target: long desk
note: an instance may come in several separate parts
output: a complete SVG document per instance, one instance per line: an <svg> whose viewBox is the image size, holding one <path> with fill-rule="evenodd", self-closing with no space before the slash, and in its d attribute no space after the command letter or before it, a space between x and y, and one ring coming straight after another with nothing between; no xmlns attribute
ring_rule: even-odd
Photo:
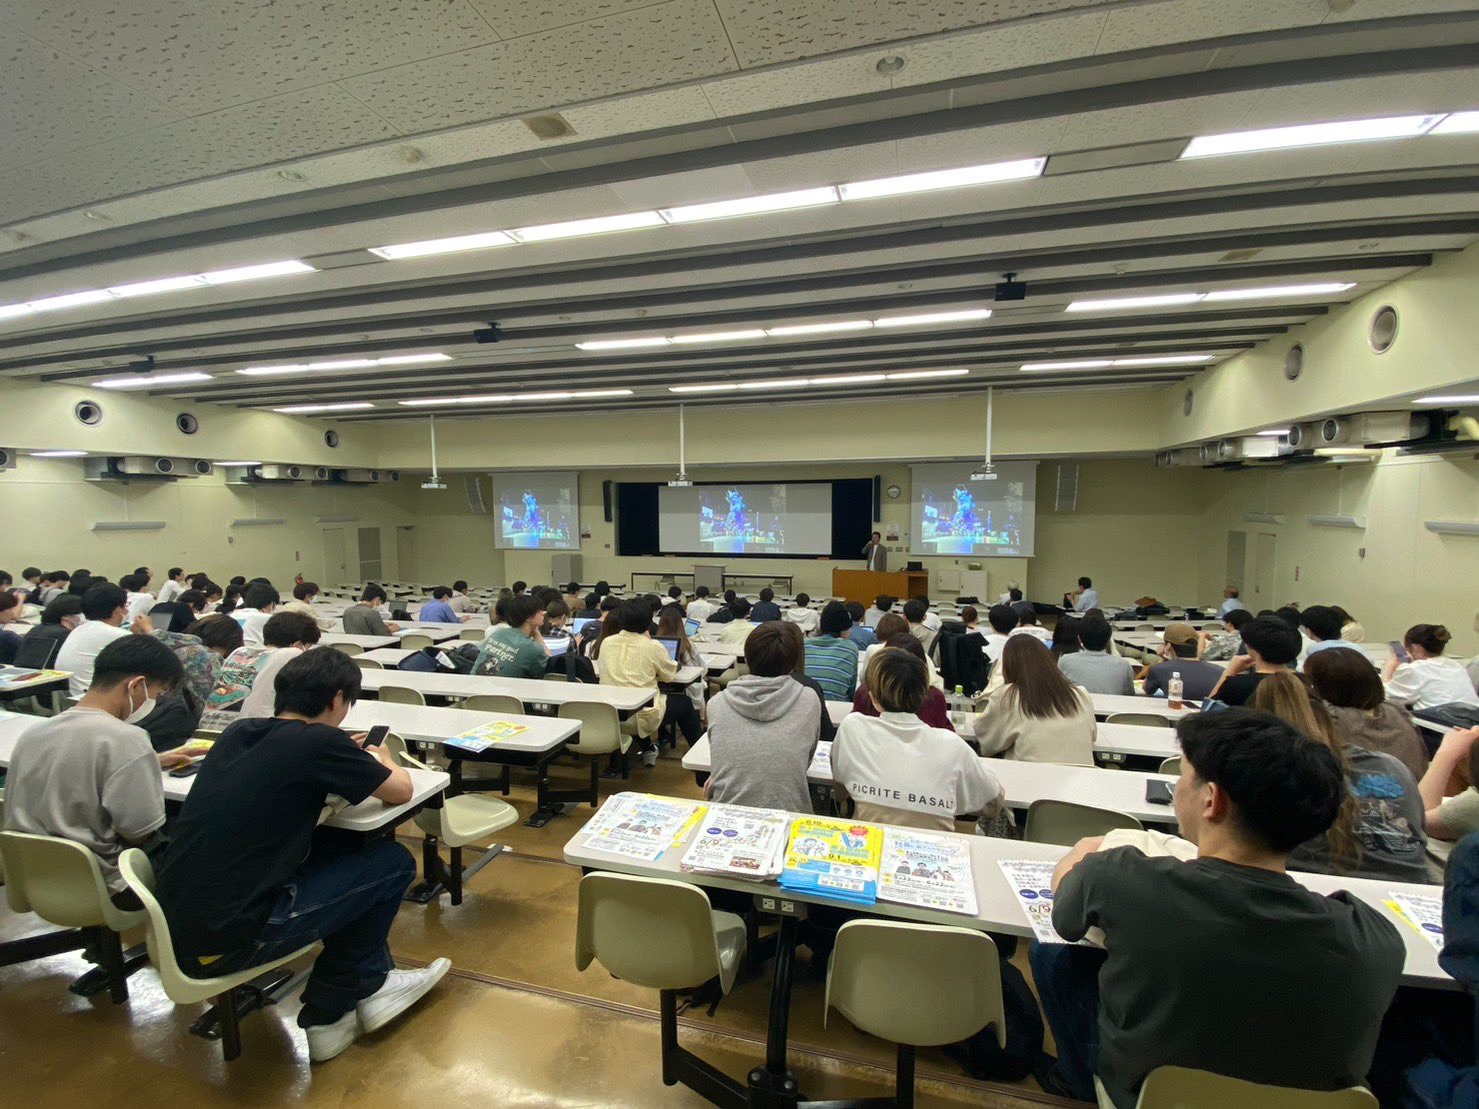
<svg viewBox="0 0 1479 1109"><path fill-rule="evenodd" d="M34 672L37 676L27 680L19 681L0 679L0 702L6 702L53 693L68 693L71 673L52 669L40 670L33 668L19 668L11 666L4 669L17 672Z"/></svg>
<svg viewBox="0 0 1479 1109"><path fill-rule="evenodd" d="M654 690L583 683L432 672L385 670L364 670L361 676L363 689L377 691L387 686L415 689L424 694L460 699L481 694L495 694L515 697L525 704L561 705L571 703L608 704L620 713L629 713L643 708L653 700Z"/></svg>
<svg viewBox="0 0 1479 1109"><path fill-rule="evenodd" d="M349 634L341 632L327 632L321 636L320 645L331 646L338 644L345 644L359 646L365 651L396 646L399 644L399 636L382 636Z"/></svg>
<svg viewBox="0 0 1479 1109"><path fill-rule="evenodd" d="M1164 698L1142 696L1092 693L1092 698L1095 715L1100 718L1119 713L1140 713L1162 716L1174 721L1199 710L1188 703L1179 709L1172 709Z"/></svg>

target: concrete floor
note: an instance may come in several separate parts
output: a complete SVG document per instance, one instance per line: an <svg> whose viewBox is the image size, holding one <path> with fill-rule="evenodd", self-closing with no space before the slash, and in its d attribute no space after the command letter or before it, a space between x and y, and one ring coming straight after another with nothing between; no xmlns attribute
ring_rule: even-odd
<svg viewBox="0 0 1479 1109"><path fill-rule="evenodd" d="M599 965L577 973L573 958L577 871L560 860L563 845L594 811L585 806L534 830L516 824L498 838L513 849L474 876L461 906L405 904L390 940L395 957L410 966L446 954L455 967L439 989L397 1023L361 1041L337 1060L310 1069L302 1036L294 1025L297 1001L243 1019L244 1055L228 1067L217 1045L186 1034L200 1007L175 1008L163 995L151 969L134 974L127 1006L73 997L65 986L86 967L79 956L61 956L0 970L0 1065L6 1104L48 1109L105 1093L112 1109L155 1109L167 1103L395 1106L413 1103L518 1106L686 1106L707 1104L685 1088L660 1084L656 993L612 979ZM859 1032L838 1015L823 1029L821 980L808 974L802 954L789 1027L792 1065L809 1097L884 1096L892 1086L893 1047ZM763 1056L769 968L741 979L712 1019L701 1009L681 1017L682 1043L733 1076L741 1076ZM927 1050L919 1055L918 1103L923 1107L1071 1105L1041 1093L1030 1081L1016 1086L975 1082L940 1052ZM630 785L603 783L603 796L623 788L697 797L692 777L670 756L654 770L634 769ZM0 941L46 929L37 919L0 910ZM517 776L512 800L525 815L534 809L532 784ZM576 779L582 772L571 766L555 772Z"/></svg>

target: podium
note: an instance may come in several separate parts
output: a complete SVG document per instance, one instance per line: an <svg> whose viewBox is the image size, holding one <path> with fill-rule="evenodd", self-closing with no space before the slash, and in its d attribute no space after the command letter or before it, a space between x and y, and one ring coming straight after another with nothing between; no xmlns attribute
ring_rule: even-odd
<svg viewBox="0 0 1479 1109"><path fill-rule="evenodd" d="M928 594L929 575L927 571L880 572L864 570L837 569L833 570L832 591L835 596L849 600L861 601L865 606L870 605L879 594L887 594L901 600Z"/></svg>

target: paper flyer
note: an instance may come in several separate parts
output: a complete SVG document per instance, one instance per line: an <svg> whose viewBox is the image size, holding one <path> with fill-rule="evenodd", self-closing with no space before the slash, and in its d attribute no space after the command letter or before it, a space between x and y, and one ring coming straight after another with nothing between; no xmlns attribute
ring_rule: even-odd
<svg viewBox="0 0 1479 1109"><path fill-rule="evenodd" d="M968 844L957 837L939 836L893 828L885 830L878 896L882 900L975 916L979 910Z"/></svg>
<svg viewBox="0 0 1479 1109"><path fill-rule="evenodd" d="M0 687L6 687L44 681L57 680L68 676L68 672L53 670L38 670L4 666L0 670Z"/></svg>
<svg viewBox="0 0 1479 1109"><path fill-rule="evenodd" d="M881 860L883 833L881 828L853 822L814 817L798 817L793 820L780 883L784 888L824 894L831 897L867 904L876 902L879 865Z"/></svg>
<svg viewBox="0 0 1479 1109"><path fill-rule="evenodd" d="M1436 949L1441 950L1444 944L1442 908L1442 897L1428 897L1415 894L1390 891L1387 905L1423 936Z"/></svg>
<svg viewBox="0 0 1479 1109"><path fill-rule="evenodd" d="M1054 929L1051 920L1053 901L1051 882L1057 863L1053 861L1027 860L999 860L998 864L1015 892L1032 928L1034 937L1040 942L1067 943Z"/></svg>
<svg viewBox="0 0 1479 1109"><path fill-rule="evenodd" d="M648 862L655 861L684 837L705 811L703 803L631 793L624 793L611 797L582 831L586 845L592 849Z"/></svg>
<svg viewBox="0 0 1479 1109"><path fill-rule="evenodd" d="M528 730L526 725L503 721L494 721L471 728L448 739L447 743L452 744L469 751L478 752L486 750L497 743L523 733Z"/></svg>
<svg viewBox="0 0 1479 1109"><path fill-rule="evenodd" d="M832 744L828 742L819 742L817 746L807 772L809 778L832 781L831 755Z"/></svg>
<svg viewBox="0 0 1479 1109"><path fill-rule="evenodd" d="M710 804L699 825L699 831L681 860L681 870L759 879L774 878L780 871L792 814L783 811Z"/></svg>

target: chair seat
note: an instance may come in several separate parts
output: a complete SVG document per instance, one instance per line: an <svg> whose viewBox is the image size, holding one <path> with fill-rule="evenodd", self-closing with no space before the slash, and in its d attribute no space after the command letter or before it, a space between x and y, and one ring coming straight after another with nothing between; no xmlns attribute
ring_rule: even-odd
<svg viewBox="0 0 1479 1109"><path fill-rule="evenodd" d="M480 793L470 793L446 798L441 810L427 809L417 814L416 823L426 832L439 838L449 847L461 847L495 833L519 821L519 812L513 805L489 795Z"/></svg>
<svg viewBox="0 0 1479 1109"><path fill-rule="evenodd" d="M175 964L173 974L160 974L165 993L176 1004L191 1004L209 1000L254 980L267 972L311 953L318 944L312 943L282 957L249 967L234 973L212 978L197 978L187 975ZM151 961L155 953L151 946Z"/></svg>

